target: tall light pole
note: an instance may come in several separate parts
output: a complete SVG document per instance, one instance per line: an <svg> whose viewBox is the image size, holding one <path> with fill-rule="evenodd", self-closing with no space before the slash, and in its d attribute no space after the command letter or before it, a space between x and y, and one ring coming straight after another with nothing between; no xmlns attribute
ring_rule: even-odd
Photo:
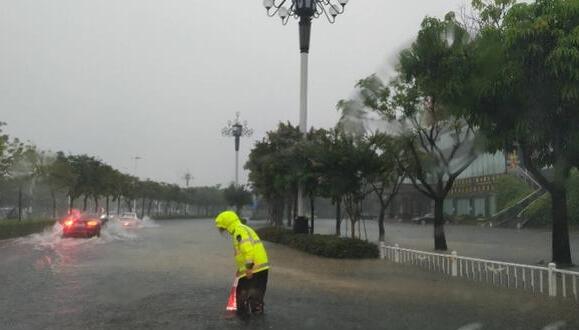
<svg viewBox="0 0 579 330"><path fill-rule="evenodd" d="M240 113L236 111L236 117L234 121L228 121L227 126L222 129L222 136L230 136L234 137L235 145L235 186L238 187L239 185L239 155L240 137L250 137L253 133L253 129L248 128L246 121L240 122Z"/></svg>
<svg viewBox="0 0 579 330"><path fill-rule="evenodd" d="M307 104L308 82L308 60L311 30L311 24L312 18L317 18L324 15L331 24L335 23L336 17L343 13L348 0L264 0L263 4L267 11L268 16L272 17L277 14L281 19L283 25L286 25L291 16L299 20L299 40L301 57L300 92L299 128L301 133L306 137L307 129ZM307 221L305 216L304 197L304 185L301 181L298 185L298 192L297 203L298 201L297 217Z"/></svg>

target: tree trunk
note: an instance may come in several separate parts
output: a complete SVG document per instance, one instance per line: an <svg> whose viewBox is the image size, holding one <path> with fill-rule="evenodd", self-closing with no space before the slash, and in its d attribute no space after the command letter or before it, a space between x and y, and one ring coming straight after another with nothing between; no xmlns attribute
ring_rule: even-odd
<svg viewBox="0 0 579 330"><path fill-rule="evenodd" d="M83 211L86 211L87 209L87 207L88 195L85 195L83 201Z"/></svg>
<svg viewBox="0 0 579 330"><path fill-rule="evenodd" d="M293 202L291 197L288 197L286 205L287 217L287 226L291 228L292 224L292 216Z"/></svg>
<svg viewBox="0 0 579 330"><path fill-rule="evenodd" d="M315 209L315 198L314 196L310 196L310 234L313 234L314 232L314 227Z"/></svg>
<svg viewBox="0 0 579 330"><path fill-rule="evenodd" d="M435 250L442 251L447 251L447 246L444 229L444 225L443 206L444 199L438 198L433 200L435 204L434 219L434 236Z"/></svg>
<svg viewBox="0 0 579 330"><path fill-rule="evenodd" d="M98 197L95 196L94 199L95 203L95 207L94 211L96 215L99 211L98 208L99 210L99 204Z"/></svg>
<svg viewBox="0 0 579 330"><path fill-rule="evenodd" d="M148 204L147 211L147 215L150 216L151 216L151 209L152 207L153 201L154 200L150 199Z"/></svg>
<svg viewBox="0 0 579 330"><path fill-rule="evenodd" d="M106 195L105 205L106 207L106 214L108 218L110 211L110 196L108 195Z"/></svg>
<svg viewBox="0 0 579 330"><path fill-rule="evenodd" d="M120 195L117 199L117 216L120 216L121 203L121 199Z"/></svg>
<svg viewBox="0 0 579 330"><path fill-rule="evenodd" d="M57 218L57 204L55 192L52 190L49 192L51 193L52 205L52 218L55 219Z"/></svg>
<svg viewBox="0 0 579 330"><path fill-rule="evenodd" d="M297 210L298 206L297 191L294 196L295 196L293 202L294 202L293 207L293 213L294 217L297 217L298 213Z"/></svg>
<svg viewBox="0 0 579 330"><path fill-rule="evenodd" d="M283 207L285 203L283 197L279 197L281 198L275 198L274 215L274 222L277 228L278 227L283 227Z"/></svg>
<svg viewBox="0 0 579 330"><path fill-rule="evenodd" d="M355 219L351 218L350 220L351 224L351 238L354 239L356 238L356 234L355 225L356 222Z"/></svg>
<svg viewBox="0 0 579 330"><path fill-rule="evenodd" d="M563 186L553 187L550 192L551 196L552 206L552 261L558 265L556 266L568 266L572 265L572 261L570 249L568 225L567 206L567 189Z"/></svg>
<svg viewBox="0 0 579 330"><path fill-rule="evenodd" d="M74 202L75 198L73 198L70 194L69 196L69 211L68 209L69 213L71 212L74 207Z"/></svg>
<svg viewBox="0 0 579 330"><path fill-rule="evenodd" d="M141 219L143 219L145 215L145 206L146 200L143 196L142 202L142 206Z"/></svg>
<svg viewBox="0 0 579 330"><path fill-rule="evenodd" d="M385 232L384 221L386 210L387 205L382 201L380 203L380 210L378 219L379 231L379 241L384 243L385 239Z"/></svg>
<svg viewBox="0 0 579 330"><path fill-rule="evenodd" d="M18 220L21 221L22 221L22 186L19 186L18 195Z"/></svg>
<svg viewBox="0 0 579 330"><path fill-rule="evenodd" d="M341 198L337 198L336 201L336 236L340 237L341 235Z"/></svg>

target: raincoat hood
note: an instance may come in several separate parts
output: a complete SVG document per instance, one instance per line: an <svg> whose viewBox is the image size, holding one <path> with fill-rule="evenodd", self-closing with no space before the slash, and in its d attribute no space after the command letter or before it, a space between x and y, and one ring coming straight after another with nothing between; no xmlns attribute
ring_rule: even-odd
<svg viewBox="0 0 579 330"><path fill-rule="evenodd" d="M227 230L230 234L233 233L234 229L235 229L236 225L241 224L241 222L239 218L235 212L231 211L225 211L221 213L215 218L215 224L217 228L221 228Z"/></svg>

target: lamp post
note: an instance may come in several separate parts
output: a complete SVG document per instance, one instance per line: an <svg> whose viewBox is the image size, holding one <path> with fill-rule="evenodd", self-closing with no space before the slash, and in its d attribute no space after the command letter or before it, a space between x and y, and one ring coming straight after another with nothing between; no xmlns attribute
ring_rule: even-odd
<svg viewBox="0 0 579 330"><path fill-rule="evenodd" d="M182 178L184 179L186 184L186 188L189 188L189 184L194 178L190 172L188 170L183 176Z"/></svg>
<svg viewBox="0 0 579 330"><path fill-rule="evenodd" d="M285 26L291 17L299 20L299 30L300 60L301 71L300 78L300 96L299 129L305 138L307 131L307 104L308 82L308 59L310 43L311 27L312 18L317 18L324 15L331 24L335 23L336 17L344 12L348 0L264 0L263 4L266 10L268 16L272 17L277 14L281 19ZM307 221L305 216L304 197L304 185L301 181L298 185L297 210L297 217Z"/></svg>
<svg viewBox="0 0 579 330"><path fill-rule="evenodd" d="M234 137L235 145L235 186L238 187L239 185L239 168L238 164L239 162L239 155L240 137L248 137L253 134L253 130L248 127L246 121L240 122L240 113L236 111L236 117L234 121L228 121L227 126L222 129L222 135L225 136Z"/></svg>

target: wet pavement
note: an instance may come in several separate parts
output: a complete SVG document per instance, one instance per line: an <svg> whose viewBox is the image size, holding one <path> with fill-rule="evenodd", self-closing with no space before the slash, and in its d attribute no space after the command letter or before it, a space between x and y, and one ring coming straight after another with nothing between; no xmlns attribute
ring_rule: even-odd
<svg viewBox="0 0 579 330"><path fill-rule="evenodd" d="M455 250L459 255L508 262L545 265L551 260L551 231L546 229L523 229L491 228L472 225L451 225L445 225L445 230L449 251ZM422 225L410 223L388 222L385 224L386 236L386 243L390 245L398 244L402 247L416 249L424 251L433 251L434 246L433 237L433 224ZM335 233L335 220L322 219L315 222L316 233L331 234ZM575 262L579 264L579 232L575 231L570 233L571 252ZM368 240L378 242L378 227L376 221L366 221L365 223ZM342 227L342 235L349 235L344 221ZM361 237L365 239L364 224L361 228Z"/></svg>
<svg viewBox="0 0 579 330"><path fill-rule="evenodd" d="M218 234L209 220L163 221L131 232L112 227L98 239L60 239L57 233L48 232L20 239L0 241L0 329L462 329L579 329L579 305L569 300L550 299L515 290L495 289L480 283L473 283L379 260L330 260L304 254L279 245L266 244L272 267L266 300L266 315L243 322L224 311L234 269L229 239Z"/></svg>

